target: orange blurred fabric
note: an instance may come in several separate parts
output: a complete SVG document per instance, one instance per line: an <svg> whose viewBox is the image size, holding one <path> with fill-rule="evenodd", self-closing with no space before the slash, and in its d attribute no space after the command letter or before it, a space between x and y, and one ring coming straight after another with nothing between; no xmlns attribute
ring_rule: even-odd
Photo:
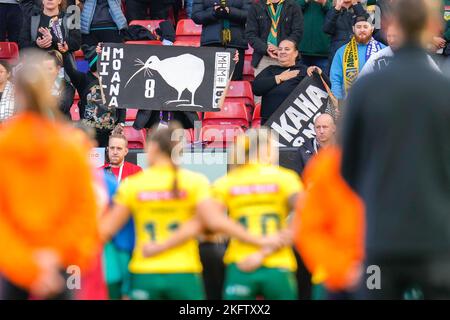
<svg viewBox="0 0 450 320"><path fill-rule="evenodd" d="M364 255L364 234L365 226L364 209L362 201L351 189L340 174L341 152L337 147L323 150L310 160L305 170L304 179L307 191L305 196L299 203L294 220L295 234L294 238L295 244L300 253L305 264L314 277L321 278L326 287L331 291L346 290L350 285L349 281L351 272L356 272L356 267L362 263Z"/></svg>
<svg viewBox="0 0 450 320"><path fill-rule="evenodd" d="M24 113L5 123L0 130L0 273L16 285L28 289L36 278L39 270L33 258L33 252L37 249L52 249L59 253L63 266L76 265L83 269L95 255L99 247L96 216L97 210L92 180L92 172L88 161L87 150L82 144L72 128L53 121L47 120L30 113Z"/></svg>

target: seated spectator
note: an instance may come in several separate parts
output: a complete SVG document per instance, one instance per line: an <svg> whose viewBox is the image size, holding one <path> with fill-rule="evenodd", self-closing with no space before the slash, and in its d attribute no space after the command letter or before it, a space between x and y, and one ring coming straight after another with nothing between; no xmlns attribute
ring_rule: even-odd
<svg viewBox="0 0 450 320"><path fill-rule="evenodd" d="M235 68L233 75L232 80L242 80L245 55L245 50L249 47L245 36L245 27L248 11L251 5L251 0L195 0L193 5L192 18L195 23L202 25L201 46L212 46L228 48L236 48L239 52L239 60Z"/></svg>
<svg viewBox="0 0 450 320"><path fill-rule="evenodd" d="M365 75L381 70L385 68L390 64L394 57L395 52L401 47L403 41L398 27L392 22L387 28L386 36L389 47L384 48L371 56L362 69L359 75L359 78ZM435 61L428 54L427 58L431 67L436 70L440 72L439 68Z"/></svg>
<svg viewBox="0 0 450 320"><path fill-rule="evenodd" d="M300 162L300 172L303 176L303 172L308 162L312 156L316 154L322 149L327 148L336 144L336 124L334 118L329 114L325 113L321 114L314 119L314 131L316 136L306 141L298 150Z"/></svg>
<svg viewBox="0 0 450 320"><path fill-rule="evenodd" d="M328 57L330 50L330 36L323 31L323 25L326 14L332 7L332 0L297 0L301 7L303 12L304 22L304 32L302 40L300 43L301 61L307 66L319 66L324 72L328 74L329 67L328 62Z"/></svg>
<svg viewBox="0 0 450 320"><path fill-rule="evenodd" d="M248 13L246 29L246 37L249 43L254 50L252 61L252 66L255 67L255 77L267 67L271 65L278 65L278 60L277 53L278 47L282 40L290 39L297 43L301 43L303 32L303 17L301 9L293 0L261 0L252 5Z"/></svg>
<svg viewBox="0 0 450 320"><path fill-rule="evenodd" d="M119 43L123 42L123 36L122 31L128 27L127 22L121 8L121 0L80 0L84 4L81 14L81 31L83 43L88 46L96 46L98 43L105 42Z"/></svg>
<svg viewBox="0 0 450 320"><path fill-rule="evenodd" d="M14 86L10 81L11 72L11 68L8 62L0 59L0 123L13 115L15 111Z"/></svg>
<svg viewBox="0 0 450 320"><path fill-rule="evenodd" d="M86 74L78 71L69 63L67 54L64 55L64 67L66 72L70 78L80 97L79 107L80 117L85 125L96 128L96 137L99 147L107 147L110 134L117 124L124 123L126 115L126 109L120 109L110 108L105 105L103 92L99 82L97 67L98 54L102 53L100 45L96 48L83 45L83 51L86 52L85 57L88 61L90 70Z"/></svg>
<svg viewBox="0 0 450 320"><path fill-rule="evenodd" d="M50 78L52 83L54 83L52 90L52 95L58 97L58 105L59 109L69 120L71 119L70 110L74 100L75 90L71 84L62 76L60 71L63 66L63 58L60 52L53 50L55 51L49 51L43 60L44 67L45 67Z"/></svg>
<svg viewBox="0 0 450 320"><path fill-rule="evenodd" d="M20 6L16 0L0 0L0 42L9 41L19 43L20 30L22 25L22 12Z"/></svg>
<svg viewBox="0 0 450 320"><path fill-rule="evenodd" d="M63 53L67 51L72 52L79 50L81 43L81 37L80 30L68 25L70 15L65 12L65 2L62 0L42 0L43 9L38 11L30 10L31 16L25 15L21 32L19 45L21 49L31 47L40 48L44 50L58 50Z"/></svg>
<svg viewBox="0 0 450 320"><path fill-rule="evenodd" d="M339 100L343 100L346 96L350 88L370 56L381 50L385 46L372 38L374 27L370 21L370 17L366 14L365 15L355 17L353 23L354 35L348 44L345 45L338 49L332 63L330 74L330 78L332 86L331 89L335 97Z"/></svg>
<svg viewBox="0 0 450 320"><path fill-rule="evenodd" d="M352 23L354 16L361 16L366 14L366 12L359 0L336 0L335 8L328 11L323 27L323 31L331 36L331 42L329 58L330 67L337 50L342 46L349 42L353 36Z"/></svg>
<svg viewBox="0 0 450 320"><path fill-rule="evenodd" d="M297 48L297 44L292 40L283 40L278 47L278 65L270 65L259 74L255 79L253 83L253 93L258 96L262 96L261 109L261 124L263 125L296 87L307 75L311 75L316 67L307 67L299 62L299 52Z"/></svg>

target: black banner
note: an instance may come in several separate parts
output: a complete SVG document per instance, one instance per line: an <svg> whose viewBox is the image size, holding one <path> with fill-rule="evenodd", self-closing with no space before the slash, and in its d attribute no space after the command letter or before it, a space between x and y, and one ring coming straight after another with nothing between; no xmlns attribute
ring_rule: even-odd
<svg viewBox="0 0 450 320"><path fill-rule="evenodd" d="M279 134L279 146L284 147L300 147L306 140L315 136L313 120L317 114L325 112L328 106L328 94L325 89L322 80L318 74L313 74L313 77L307 77L302 81L268 120L265 125Z"/></svg>
<svg viewBox="0 0 450 320"><path fill-rule="evenodd" d="M226 90L235 65L233 58L236 50L207 47L196 48L190 47L134 45L108 43L103 47L98 64L98 70L100 75L107 104L108 107L174 111L219 111L223 102Z"/></svg>

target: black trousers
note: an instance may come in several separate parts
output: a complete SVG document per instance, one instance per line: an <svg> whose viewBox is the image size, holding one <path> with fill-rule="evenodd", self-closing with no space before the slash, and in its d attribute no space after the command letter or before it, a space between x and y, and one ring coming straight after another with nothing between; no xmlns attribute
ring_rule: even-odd
<svg viewBox="0 0 450 320"><path fill-rule="evenodd" d="M119 30L107 29L109 30L96 30L90 31L90 33L86 35L87 34L82 34L82 43L91 46L97 46L99 42L103 42L122 43L124 39L123 35L122 34Z"/></svg>
<svg viewBox="0 0 450 320"><path fill-rule="evenodd" d="M126 0L126 17L129 22L133 20L144 20L148 18L148 17L152 20L167 20L169 15L169 9L171 5L165 3L161 0ZM148 10L150 13L148 16Z"/></svg>
<svg viewBox="0 0 450 320"><path fill-rule="evenodd" d="M429 300L450 299L450 256L444 256L424 257L385 257L374 259L368 259L365 270L363 270L363 277L355 297L357 299L371 300L392 299L425 299ZM380 289L374 288L370 289L369 286L374 284L374 271L366 272L369 266L375 266L379 267L380 273Z"/></svg>
<svg viewBox="0 0 450 320"><path fill-rule="evenodd" d="M0 3L0 42L9 41L18 43L21 29L22 25L22 12L20 6L17 4L8 4Z"/></svg>
<svg viewBox="0 0 450 320"><path fill-rule="evenodd" d="M225 272L225 266L222 260L226 249L226 244L221 244L209 242L201 242L199 246L200 257L203 267L203 275L204 283L206 294L207 300L221 300L224 282Z"/></svg>

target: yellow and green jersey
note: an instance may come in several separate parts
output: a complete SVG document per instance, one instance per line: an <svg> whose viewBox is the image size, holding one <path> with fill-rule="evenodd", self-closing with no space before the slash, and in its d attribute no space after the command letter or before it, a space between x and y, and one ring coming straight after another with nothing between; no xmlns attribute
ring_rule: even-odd
<svg viewBox="0 0 450 320"><path fill-rule="evenodd" d="M289 212L289 198L303 189L302 184L297 174L293 171L275 166L269 165L252 164L243 166L233 170L226 176L216 181L213 187L214 197L223 203L228 209L229 217L245 226L251 235L262 236L268 236L276 233L287 226L287 219ZM237 263L252 254L260 250L260 248L242 242L236 239L231 239L224 258L225 264ZM291 270L296 270L296 261L291 248L284 248L269 256L263 261L263 266L271 268L283 268Z"/></svg>
<svg viewBox="0 0 450 320"><path fill-rule="evenodd" d="M160 243L168 239L179 226L193 218L196 213L197 204L211 196L209 183L206 176L183 169L177 170L178 198L172 192L174 180L174 169L170 166L159 166L150 168L123 181L115 198L116 203L127 207L133 214L136 233L136 245L129 266L129 272L134 273L198 273L202 271L197 241L193 239L153 257L147 258L142 256L142 246L149 241Z"/></svg>

